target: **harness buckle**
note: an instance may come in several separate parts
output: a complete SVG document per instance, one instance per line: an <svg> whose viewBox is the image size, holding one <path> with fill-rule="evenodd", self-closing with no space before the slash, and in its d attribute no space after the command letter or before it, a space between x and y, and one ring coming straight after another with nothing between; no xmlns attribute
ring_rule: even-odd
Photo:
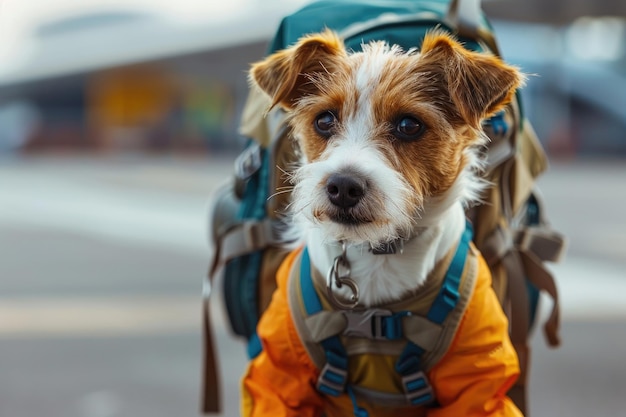
<svg viewBox="0 0 626 417"><path fill-rule="evenodd" d="M347 380L347 370L334 366L327 362L321 370L316 386L317 390L325 394L337 397L344 392Z"/></svg>
<svg viewBox="0 0 626 417"><path fill-rule="evenodd" d="M377 340L394 340L402 337L402 318L411 314L408 312L393 313L392 311L382 309L355 310L342 311L347 322L343 335L349 337L359 337Z"/></svg>
<svg viewBox="0 0 626 417"><path fill-rule="evenodd" d="M382 321L383 317L388 317L392 315L392 311L381 309L370 309L357 311L352 310L344 311L343 313L347 321L347 325L343 333L343 335L350 337L361 337L370 339L381 340L387 339L386 338L383 333L383 328Z"/></svg>
<svg viewBox="0 0 626 417"><path fill-rule="evenodd" d="M433 402L435 398L431 384L423 371L419 371L402 377L402 383L408 403L412 405L425 405Z"/></svg>

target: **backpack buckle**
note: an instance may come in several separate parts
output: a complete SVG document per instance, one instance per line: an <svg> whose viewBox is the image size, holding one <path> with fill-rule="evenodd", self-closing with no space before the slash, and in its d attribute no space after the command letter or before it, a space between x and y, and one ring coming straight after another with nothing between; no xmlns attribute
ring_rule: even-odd
<svg viewBox="0 0 626 417"><path fill-rule="evenodd" d="M235 174L237 178L242 181L246 180L256 173L262 167L261 146L257 143L252 143L235 159Z"/></svg>

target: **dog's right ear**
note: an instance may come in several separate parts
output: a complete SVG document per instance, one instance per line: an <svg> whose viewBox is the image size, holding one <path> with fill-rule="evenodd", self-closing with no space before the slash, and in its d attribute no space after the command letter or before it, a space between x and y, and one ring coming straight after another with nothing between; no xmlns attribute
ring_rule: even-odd
<svg viewBox="0 0 626 417"><path fill-rule="evenodd" d="M292 108L298 99L315 91L317 78L316 74L333 72L340 58L347 55L344 44L337 34L328 29L318 34L306 36L300 39L297 44L287 49L275 53L269 56L264 60L252 65L250 72L250 79L272 98L272 104L270 109L279 104L288 110Z"/></svg>
<svg viewBox="0 0 626 417"><path fill-rule="evenodd" d="M523 84L525 77L516 67L507 64L497 57L483 53L473 52L466 49L452 36L439 30L426 33L421 50L423 62L430 62L433 66L441 68L452 100L467 123L475 127L479 127L481 120L497 112L513 99L516 89Z"/></svg>

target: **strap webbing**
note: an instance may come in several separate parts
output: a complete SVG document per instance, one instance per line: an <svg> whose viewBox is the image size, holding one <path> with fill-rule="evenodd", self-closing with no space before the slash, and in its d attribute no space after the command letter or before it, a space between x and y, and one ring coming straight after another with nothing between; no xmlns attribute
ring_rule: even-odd
<svg viewBox="0 0 626 417"><path fill-rule="evenodd" d="M306 312L309 316L319 312L323 309L321 302L315 290L311 277L311 270L310 259L307 248L305 247L302 254L300 269L300 281L303 301Z"/></svg>
<svg viewBox="0 0 626 417"><path fill-rule="evenodd" d="M344 392L347 381L347 374L348 362L347 353L338 336L334 335L325 339L320 342L324 350L326 358L326 363L320 374L317 384L317 389L321 392L333 396L339 396ZM315 290L311 276L311 271L310 260L307 248L305 248L301 257L300 274L300 281L304 307L308 316L321 312L323 309L320 299Z"/></svg>
<svg viewBox="0 0 626 417"><path fill-rule="evenodd" d="M449 314L456 306L460 297L459 288L473 234L470 223L466 221L466 226L446 274L442 286L427 315L429 320L439 325L443 323ZM405 349L396 363L395 369L402 377L403 387L408 400L413 405L423 405L431 403L435 400L433 391L427 378L422 370L421 359L426 350L409 340Z"/></svg>
<svg viewBox="0 0 626 417"><path fill-rule="evenodd" d="M459 288L469 248L473 233L470 223L466 221L466 227L447 272L443 283L437 296L427 315L428 319L438 324L442 323L450 312L455 308L459 298Z"/></svg>

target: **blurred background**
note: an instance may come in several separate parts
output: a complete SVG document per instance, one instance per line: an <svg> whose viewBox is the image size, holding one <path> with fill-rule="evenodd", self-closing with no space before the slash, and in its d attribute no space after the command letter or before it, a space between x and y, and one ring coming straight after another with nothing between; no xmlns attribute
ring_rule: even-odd
<svg viewBox="0 0 626 417"><path fill-rule="evenodd" d="M246 72L249 63L261 57L282 16L307 3L301 0L231 0L227 2L191 0L52 0L40 1L0 0L0 417L198 416L201 361L201 281L207 270L206 211L209 194L232 173L232 162L244 144L235 131L247 91ZM483 7L492 20L505 58L532 75L523 93L525 109L551 159L551 169L539 181L552 225L569 237L568 257L553 268L561 290L563 346L557 350L547 349L539 330L535 336L530 388L534 416L626 416L626 301L626 216L626 2L610 0L484 0ZM237 416L238 381L247 361L243 345L231 336L216 305L216 325L226 416Z"/></svg>

